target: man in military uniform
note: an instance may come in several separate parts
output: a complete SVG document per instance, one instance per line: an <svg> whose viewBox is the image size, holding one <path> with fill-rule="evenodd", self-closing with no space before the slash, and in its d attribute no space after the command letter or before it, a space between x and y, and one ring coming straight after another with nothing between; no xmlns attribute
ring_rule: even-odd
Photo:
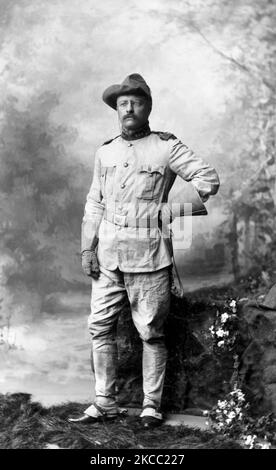
<svg viewBox="0 0 276 470"><path fill-rule="evenodd" d="M69 420L73 422L89 423L116 417L119 412L115 398L117 359L116 328L118 317L125 301L129 302L133 321L143 343L142 367L144 396L141 415L142 424L146 427L162 424L161 404L167 355L164 339L164 323L170 308L170 270L172 263L172 241L160 227L160 210L167 202L169 192L177 175L193 184L203 202L216 193L219 187L219 181L216 171L198 157L173 134L151 131L148 120L152 106L151 91L144 79L138 74L131 74L119 85L112 85L103 92L103 101L117 111L121 129L120 135L103 144L96 153L93 181L87 197L82 226L82 265L86 274L92 278L91 313L89 317L89 328L92 338L92 353L95 378L95 399L93 404L86 409L83 416Z"/></svg>

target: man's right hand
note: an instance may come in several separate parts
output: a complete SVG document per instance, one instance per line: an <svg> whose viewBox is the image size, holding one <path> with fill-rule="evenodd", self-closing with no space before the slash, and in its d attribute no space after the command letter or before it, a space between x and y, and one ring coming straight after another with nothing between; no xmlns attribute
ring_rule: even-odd
<svg viewBox="0 0 276 470"><path fill-rule="evenodd" d="M100 272L99 265L96 253L94 250L86 250L82 252L82 266L83 270L86 275L95 279L98 279Z"/></svg>

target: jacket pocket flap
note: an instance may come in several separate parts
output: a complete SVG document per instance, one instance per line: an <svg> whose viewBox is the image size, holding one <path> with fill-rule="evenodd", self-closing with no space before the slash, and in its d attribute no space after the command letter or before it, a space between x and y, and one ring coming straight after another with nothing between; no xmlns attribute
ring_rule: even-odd
<svg viewBox="0 0 276 470"><path fill-rule="evenodd" d="M143 172L152 173L157 172L163 175L164 175L165 168L164 165L154 164L143 164L139 166L138 170L139 172Z"/></svg>
<svg viewBox="0 0 276 470"><path fill-rule="evenodd" d="M102 165L101 166L101 176L105 176L106 172L107 173L113 172L116 167L115 163L114 165L108 165L110 166Z"/></svg>

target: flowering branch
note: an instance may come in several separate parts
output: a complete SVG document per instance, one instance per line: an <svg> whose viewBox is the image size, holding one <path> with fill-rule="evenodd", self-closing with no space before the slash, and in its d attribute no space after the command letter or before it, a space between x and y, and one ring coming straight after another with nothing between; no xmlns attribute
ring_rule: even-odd
<svg viewBox="0 0 276 470"><path fill-rule="evenodd" d="M233 388L226 396L224 400L218 400L217 404L210 411L206 410L204 413L208 420L207 422L214 431L218 431L228 436L238 438L246 448L253 449L269 449L271 445L269 438L274 439L273 428L275 425L273 414L261 417L257 420L253 420L249 414L249 405L246 401L245 396L240 387L239 372L239 356L233 352L236 345L239 333L238 329L239 323L237 313L237 302L234 300L225 302L223 313L218 310L213 325L209 328L213 341L213 348L216 353L222 352L233 354L234 363L233 366L234 372L232 378Z"/></svg>

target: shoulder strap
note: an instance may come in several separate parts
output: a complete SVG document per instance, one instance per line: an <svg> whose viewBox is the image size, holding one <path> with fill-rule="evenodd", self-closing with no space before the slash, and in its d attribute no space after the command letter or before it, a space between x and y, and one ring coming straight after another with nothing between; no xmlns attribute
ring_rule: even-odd
<svg viewBox="0 0 276 470"><path fill-rule="evenodd" d="M101 146L106 145L110 143L114 140L118 138L120 135L119 135L115 137L106 141L102 144L103 145Z"/></svg>
<svg viewBox="0 0 276 470"><path fill-rule="evenodd" d="M156 131L155 133L154 131L152 132L156 134L161 138L159 139L167 141L171 139L173 140L176 140L177 138L174 134L167 132Z"/></svg>

